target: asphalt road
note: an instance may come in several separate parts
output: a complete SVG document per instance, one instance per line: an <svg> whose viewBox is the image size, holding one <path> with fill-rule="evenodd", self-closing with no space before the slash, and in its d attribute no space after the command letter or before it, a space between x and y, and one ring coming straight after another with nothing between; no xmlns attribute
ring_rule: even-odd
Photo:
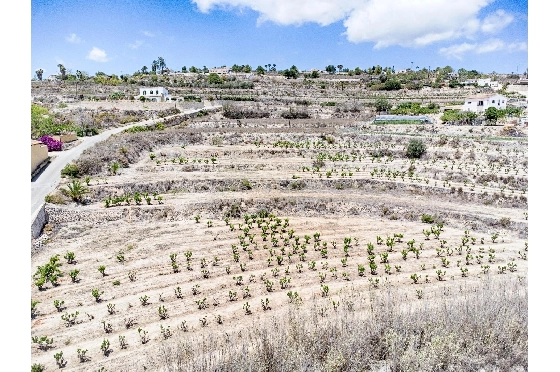
<svg viewBox="0 0 560 372"><path fill-rule="evenodd" d="M143 125L149 125L162 120L161 118L136 122L123 127L115 128L105 131L96 136L88 137L80 137L81 143L67 150L59 152L50 152L51 162L42 172L31 181L31 220L32 222L44 202L45 197L57 187L61 179L61 170L70 162L78 158L83 151L97 143L106 139L112 135L134 126ZM197 112L203 109L211 109L219 106L212 106L199 109L186 110L178 114L167 117L170 118L179 115Z"/></svg>

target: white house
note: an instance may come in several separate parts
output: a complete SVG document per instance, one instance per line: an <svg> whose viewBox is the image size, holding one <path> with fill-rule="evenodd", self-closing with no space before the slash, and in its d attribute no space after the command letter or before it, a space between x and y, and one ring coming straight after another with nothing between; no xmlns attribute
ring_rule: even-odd
<svg viewBox="0 0 560 372"><path fill-rule="evenodd" d="M462 111L469 111L479 113L484 112L487 108L492 107L499 109L505 109L507 100L505 96L498 94L481 94L467 97L463 106L462 107Z"/></svg>
<svg viewBox="0 0 560 372"><path fill-rule="evenodd" d="M213 68L209 69L209 73L215 73L219 75L228 75L231 71L231 69L227 67L222 67L218 68Z"/></svg>
<svg viewBox="0 0 560 372"><path fill-rule="evenodd" d="M140 93L138 97L143 96L149 101L160 102L164 102L168 100L168 90L162 87L140 87L139 89L139 93Z"/></svg>
<svg viewBox="0 0 560 372"><path fill-rule="evenodd" d="M490 86L491 80L490 78L485 78L487 79L477 79L477 85L480 87L482 87L486 85Z"/></svg>

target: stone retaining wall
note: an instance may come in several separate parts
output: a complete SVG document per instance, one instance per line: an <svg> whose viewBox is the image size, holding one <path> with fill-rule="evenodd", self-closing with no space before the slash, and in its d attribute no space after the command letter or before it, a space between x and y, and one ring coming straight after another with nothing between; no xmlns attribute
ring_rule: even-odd
<svg viewBox="0 0 560 372"><path fill-rule="evenodd" d="M419 221L422 214L427 213L433 215L436 219L445 221L446 226L488 233L506 229L517 232L520 238L527 238L528 232L527 222L513 221L507 226L501 226L499 218L485 217L467 212L449 209L427 208L420 210L415 206L402 203L387 204L382 200L371 200L367 199L348 201L342 203L335 201L330 197L314 198L303 196L289 196L272 198L243 198L176 205L126 206L103 209L71 209L67 206L47 205L45 211L51 224L79 222L84 222L96 224L104 224L112 221L135 222L168 221L166 222L192 220L195 215L203 213L210 219L223 219L228 211L236 210L240 212L239 218L244 214L257 213L260 209L265 209L277 215L284 215L313 217L336 216L352 216L375 217L383 216L390 219L402 219L410 221Z"/></svg>
<svg viewBox="0 0 560 372"><path fill-rule="evenodd" d="M39 237L43 228L48 221L48 215L45 210L45 205L43 204L39 209L37 214L33 218L32 216L31 227L31 233L32 239L35 239Z"/></svg>

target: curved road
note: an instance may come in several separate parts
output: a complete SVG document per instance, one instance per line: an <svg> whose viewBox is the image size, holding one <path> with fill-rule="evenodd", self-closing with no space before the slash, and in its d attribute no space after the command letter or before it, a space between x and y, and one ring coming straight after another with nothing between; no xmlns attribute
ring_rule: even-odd
<svg viewBox="0 0 560 372"><path fill-rule="evenodd" d="M103 132L98 135L90 137L81 137L82 143L68 150L54 153L49 153L51 160L50 164L37 176L31 182L31 222L33 222L47 195L57 187L61 179L61 170L70 162L78 158L83 151L97 143L106 139L112 135L134 126L143 125L149 125L162 120L162 118L147 120L130 124L126 126L112 129ZM169 116L163 119L171 118L175 116L192 113L205 109L211 109L219 107L219 106L209 106L198 109L187 110L175 115Z"/></svg>

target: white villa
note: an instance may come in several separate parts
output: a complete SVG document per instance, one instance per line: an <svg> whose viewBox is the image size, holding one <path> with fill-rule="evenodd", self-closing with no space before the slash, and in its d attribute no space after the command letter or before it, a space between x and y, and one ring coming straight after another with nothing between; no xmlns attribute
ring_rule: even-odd
<svg viewBox="0 0 560 372"><path fill-rule="evenodd" d="M162 87L140 87L139 89L139 93L140 93L138 97L143 96L149 101L158 102L164 102L168 100L168 90Z"/></svg>
<svg viewBox="0 0 560 372"><path fill-rule="evenodd" d="M505 96L498 94L482 94L480 95L470 96L465 99L465 103L462 107L462 111L469 111L473 112L480 113L484 112L487 108L492 107L499 109L505 109L507 100Z"/></svg>
<svg viewBox="0 0 560 372"><path fill-rule="evenodd" d="M218 68L213 68L209 69L209 73L215 73L219 75L228 75L231 71L231 69L227 67L222 67Z"/></svg>

